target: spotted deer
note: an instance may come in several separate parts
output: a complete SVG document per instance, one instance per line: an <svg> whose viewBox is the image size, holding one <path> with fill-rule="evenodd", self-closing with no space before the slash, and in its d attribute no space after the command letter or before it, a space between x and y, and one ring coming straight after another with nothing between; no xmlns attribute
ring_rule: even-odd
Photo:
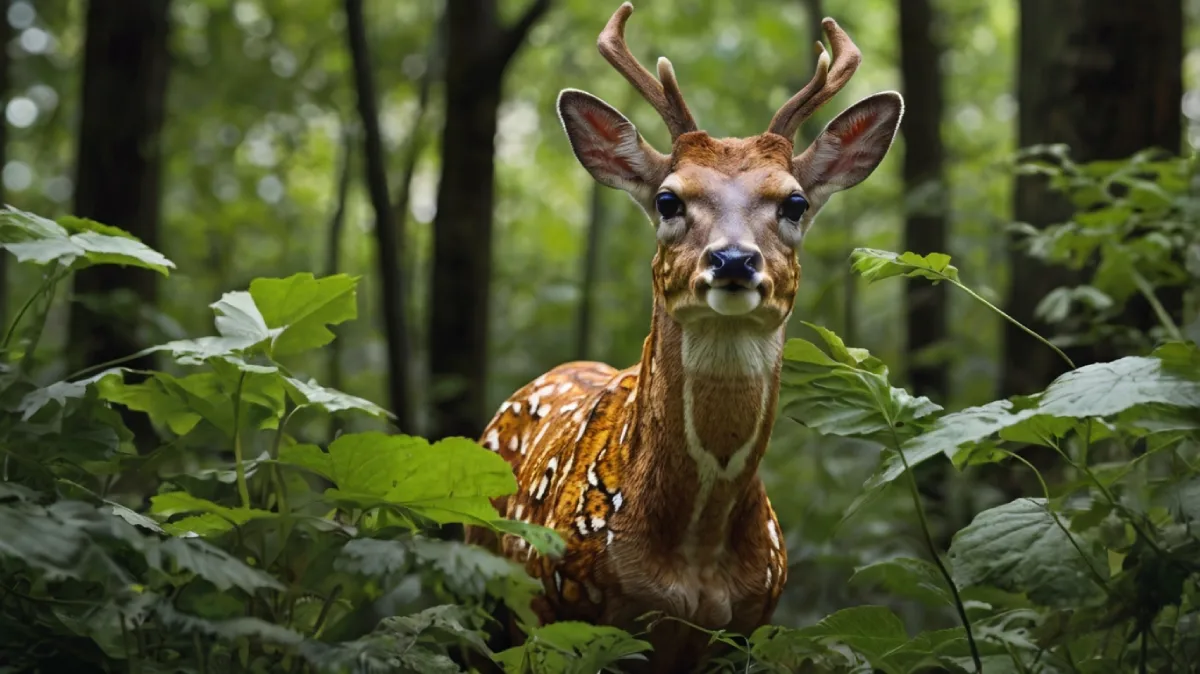
<svg viewBox="0 0 1200 674"><path fill-rule="evenodd" d="M714 138L699 129L685 102L669 60L659 58L657 79L632 56L623 34L633 6L627 2L618 8L598 38L599 51L661 115L673 138L670 155L651 148L628 119L601 99L579 90L565 89L558 98L558 113L576 158L597 182L627 192L651 219L658 243L652 266L654 310L639 362L622 371L598 362L567 362L535 379L502 404L480 441L512 464L519 490L493 503L504 516L556 529L567 542L562 558L542 557L519 538L469 529L468 538L523 564L545 587L533 606L541 621L580 620L638 630L637 617L653 610L703 626L747 633L770 620L789 572L781 530L757 471L775 419L784 335L801 274L797 253L816 215L834 193L858 185L879 165L892 143L904 109L901 95L890 91L869 96L839 114L805 150L794 155L793 138L801 123L845 86L861 62L861 52L832 18L822 21L830 52L818 41L815 75L776 112L765 133L747 138ZM653 649L648 672L692 671L706 656L707 636L674 620L662 620L647 635Z"/></svg>

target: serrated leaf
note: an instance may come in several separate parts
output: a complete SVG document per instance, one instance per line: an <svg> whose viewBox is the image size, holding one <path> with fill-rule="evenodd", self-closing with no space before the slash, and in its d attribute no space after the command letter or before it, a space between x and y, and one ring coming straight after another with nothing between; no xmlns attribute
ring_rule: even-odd
<svg viewBox="0 0 1200 674"><path fill-rule="evenodd" d="M176 491L156 495L151 498L150 513L166 519L178 514L205 513L219 518L225 525L222 530L227 530L236 525L244 524L252 519L269 518L278 517L276 512L247 508L230 508L182 491ZM208 522L214 523L215 519Z"/></svg>
<svg viewBox="0 0 1200 674"><path fill-rule="evenodd" d="M241 638L249 638L286 646L296 646L304 641L302 636L293 630L254 617L244 617L221 620L210 620L182 613L173 608L170 603L163 601L154 606L154 613L165 627L187 634L198 634L220 638L231 641Z"/></svg>
<svg viewBox="0 0 1200 674"><path fill-rule="evenodd" d="M256 339L252 336L206 336L192 339L175 340L156 347L154 351L164 351L169 353L182 364L189 365L199 365L213 358L233 356L253 347L261 341Z"/></svg>
<svg viewBox="0 0 1200 674"><path fill-rule="evenodd" d="M283 380L289 396L296 404L301 405L305 404L318 406L328 412L333 413L351 410L358 410L377 417L395 417L392 413L367 400L332 389L321 386L314 380L305 381L285 376Z"/></svg>
<svg viewBox="0 0 1200 674"><path fill-rule="evenodd" d="M565 551L565 542L557 531L540 525L518 520L502 519L495 519L489 523L492 529L518 536L527 541L540 554L551 557L560 557Z"/></svg>
<svg viewBox="0 0 1200 674"><path fill-rule="evenodd" d="M650 644L614 627L593 625L575 621L560 621L530 630L524 646L509 649L497 654L494 659L501 664L506 672L520 672L531 671L536 673L593 674L626 659L644 659L643 653L651 649ZM532 670L523 669L527 664Z"/></svg>
<svg viewBox="0 0 1200 674"><path fill-rule="evenodd" d="M855 355L844 349L843 358L855 361L853 365L831 358L812 343L800 338L792 338L785 344L780 407L784 415L823 434L861 438L887 444L910 437L919 431L924 422L920 421L942 408L925 397L913 397L907 391L889 386L886 367L876 359L862 354Z"/></svg>
<svg viewBox="0 0 1200 674"><path fill-rule="evenodd" d="M42 388L36 389L28 393L23 397L18 405L18 411L22 413L22 421L28 421L39 411L52 402L56 403L60 406L65 407L69 399L78 399L84 397L91 386L97 382L109 376L120 376L122 370L118 368L112 368L85 379L74 381L59 381Z"/></svg>
<svg viewBox="0 0 1200 674"><path fill-rule="evenodd" d="M279 461L286 464L302 467L330 480L334 479L332 459L329 454L325 452L315 445L309 444L286 445L280 448Z"/></svg>
<svg viewBox="0 0 1200 674"><path fill-rule="evenodd" d="M140 550L147 545L147 540L132 526L112 514L80 501L61 500L44 507L26 502L0 503L0 558L16 559L43 573L46 580L77 579L92 579L127 584L131 579L124 567L110 556L109 546L117 540Z"/></svg>
<svg viewBox="0 0 1200 674"><path fill-rule="evenodd" d="M896 276L921 277L936 282L946 280L958 281L958 269L950 263L950 256L942 253L933 253L923 256L910 252L899 254L889 251L866 248L857 248L851 253L852 269L864 277L869 283Z"/></svg>
<svg viewBox="0 0 1200 674"><path fill-rule="evenodd" d="M284 590L284 586L277 580L264 572L254 569L220 549L198 539L170 538L148 551L147 560L154 565L163 569L163 562L168 559L178 566L207 580L220 590L225 591L235 587L252 594L259 589Z"/></svg>
<svg viewBox="0 0 1200 674"><path fill-rule="evenodd" d="M871 584L883 587L891 593L916 600L930 606L953 605L953 599L940 572L932 563L919 559L898 557L878 561L856 568L849 582L853 584L858 583Z"/></svg>
<svg viewBox="0 0 1200 674"><path fill-rule="evenodd" d="M1054 381L1039 398L1038 409L1040 413L1064 417L1101 417L1116 414L1137 405L1156 403L1184 407L1200 407L1200 377L1189 377L1177 369L1163 367L1165 361L1156 357L1130 356L1110 362L1086 365L1061 376Z"/></svg>
<svg viewBox="0 0 1200 674"><path fill-rule="evenodd" d="M1066 530L1067 524L1049 510L1044 499L1022 498L978 513L969 525L955 534L949 549L953 577L960 586L988 586L1027 595L1032 601L1045 606L1079 606L1102 596L1092 573L1107 576L1107 566L1090 544Z"/></svg>
<svg viewBox="0 0 1200 674"><path fill-rule="evenodd" d="M358 494L403 506L441 523L459 522L472 524L496 519L496 512L489 499L514 493L516 484L510 465L495 453L487 451L476 442L463 438L447 438L431 446L422 438L372 432L343 435L331 444L329 450L332 463L333 479L343 496Z"/></svg>
<svg viewBox="0 0 1200 674"><path fill-rule="evenodd" d="M257 279L251 283L249 292L269 327L280 332L272 347L273 356L282 356L298 353L323 346L334 340L334 334L325 326L338 324L357 317L356 287L358 278L340 274L317 279L311 273L300 273L283 279Z"/></svg>
<svg viewBox="0 0 1200 674"><path fill-rule="evenodd" d="M156 533L162 534L166 532L153 520L122 505L109 501L105 501L107 509L114 515L122 519L132 525L144 528Z"/></svg>
<svg viewBox="0 0 1200 674"><path fill-rule="evenodd" d="M866 657L873 666L893 671L886 663L886 656L889 652L901 648L910 640L901 619L887 607L866 605L842 609L822 619L815 625L796 630L798 635L826 642L836 642L846 645Z"/></svg>
<svg viewBox="0 0 1200 674"><path fill-rule="evenodd" d="M44 264L55 262L65 265L88 266L99 264L118 264L150 269L165 275L175 266L169 259L124 232L115 236L110 233L114 228L105 228L104 232L93 229L72 233L54 221L10 207L0 210L0 247L6 248L17 257L18 261Z"/></svg>
<svg viewBox="0 0 1200 674"><path fill-rule="evenodd" d="M282 332L281 328L270 329L250 293L245 290L223 293L221 299L210 305L216 314L215 319L216 330L225 338L257 344L274 338Z"/></svg>
<svg viewBox="0 0 1200 674"><path fill-rule="evenodd" d="M445 648L432 649L446 636L483 654L491 653L483 639L481 631L472 625L479 622L478 612L456 605L433 606L411 615L384 618L372 633L353 641L328 646L316 643L305 644L302 650L308 660L320 671L395 671L418 672L425 674L456 673L462 670L443 652Z"/></svg>

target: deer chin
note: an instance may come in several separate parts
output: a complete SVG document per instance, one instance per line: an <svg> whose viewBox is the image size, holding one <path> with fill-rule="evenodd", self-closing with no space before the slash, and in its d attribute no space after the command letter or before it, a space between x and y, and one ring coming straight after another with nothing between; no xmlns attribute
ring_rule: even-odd
<svg viewBox="0 0 1200 674"><path fill-rule="evenodd" d="M737 286L727 286L719 288L709 288L704 295L707 306L720 315L734 317L748 314L758 308L762 302L762 296L759 288L749 288Z"/></svg>

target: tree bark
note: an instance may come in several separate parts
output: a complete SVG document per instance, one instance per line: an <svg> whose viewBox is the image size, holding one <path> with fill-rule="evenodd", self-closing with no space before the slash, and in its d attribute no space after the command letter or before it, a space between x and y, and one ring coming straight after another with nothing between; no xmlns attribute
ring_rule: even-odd
<svg viewBox="0 0 1200 674"><path fill-rule="evenodd" d="M362 124L366 179L371 202L376 218L375 229L388 367L389 406L397 418L397 423L402 432L411 433L414 416L409 396L409 367L411 352L407 322L407 297L401 265L400 239L388 191L386 166L378 116L376 92L363 16L363 0L346 0L347 36L352 57L359 112Z"/></svg>
<svg viewBox="0 0 1200 674"><path fill-rule="evenodd" d="M164 120L168 65L168 0L93 0L87 7L81 113L75 187L75 215L125 229L150 247L157 247L160 215L161 130ZM93 365L131 354L143 348L131 323L137 314L111 315L100 306L120 292L130 292L140 304L153 304L156 299L156 273L146 270L104 265L82 270L75 277L76 298L85 296L97 302L76 302L71 305L70 322L71 354L77 367ZM154 361L148 356L128 363L130 368L149 369Z"/></svg>
<svg viewBox="0 0 1200 674"><path fill-rule="evenodd" d="M1123 0L1021 0L1019 75L1019 147L1045 143L1066 143L1077 162L1124 158L1152 145L1176 153L1180 151L1183 37L1184 22L1180 0L1133 3ZM1004 329L1004 364L1001 392L1004 396L1036 392L1065 370L1065 364L1051 351L1006 322ZM1078 275L1058 267L1048 267L1018 251L1011 252L1011 282L1006 312L1044 335L1051 329L1033 316L1035 305L1054 287L1079 282ZM1022 176L1016 183L1015 219L1040 227L1069 218L1072 210L1064 198L1047 190L1044 179ZM1095 360L1094 349L1068 350L1078 366Z"/></svg>
<svg viewBox="0 0 1200 674"><path fill-rule="evenodd" d="M549 0L535 0L515 24L506 28L499 21L494 0L457 0L447 3L447 37L445 81L445 121L441 142L442 171L434 227L430 332L430 361L433 437L478 436L485 420L487 349L492 242L492 214L494 203L494 143L503 74L531 27L549 7Z"/></svg>
<svg viewBox="0 0 1200 674"><path fill-rule="evenodd" d="M943 80L940 69L941 49L936 35L934 11L930 0L901 0L899 4L900 43L900 63L906 106L902 127L905 143L903 174L907 204L904 231L905 249L922 254L945 252L947 245L947 199L943 171L945 152L940 130L944 107ZM947 284L932 284L923 279L906 279L905 291L908 368L908 381L917 394L929 396L936 400L945 400L948 393L947 367L939 363L917 363L920 352L945 340L947 329Z"/></svg>

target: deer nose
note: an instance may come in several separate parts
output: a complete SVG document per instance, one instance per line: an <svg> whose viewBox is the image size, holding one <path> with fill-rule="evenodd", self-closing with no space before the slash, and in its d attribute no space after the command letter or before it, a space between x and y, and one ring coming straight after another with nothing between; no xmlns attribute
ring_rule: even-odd
<svg viewBox="0 0 1200 674"><path fill-rule="evenodd" d="M760 253L736 247L730 247L711 251L707 255L710 272L714 281L740 281L747 282L752 281L762 264L762 257Z"/></svg>

